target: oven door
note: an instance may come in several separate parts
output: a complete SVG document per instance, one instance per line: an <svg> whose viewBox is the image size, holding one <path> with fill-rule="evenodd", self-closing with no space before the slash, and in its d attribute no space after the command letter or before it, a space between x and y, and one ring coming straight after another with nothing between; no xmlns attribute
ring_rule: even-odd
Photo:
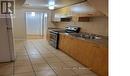
<svg viewBox="0 0 130 76"><path fill-rule="evenodd" d="M53 32L50 32L50 40L53 40L51 39L56 40L57 40L57 33Z"/></svg>
<svg viewBox="0 0 130 76"><path fill-rule="evenodd" d="M58 38L59 34L56 32L50 32L50 37L49 44L55 48L58 48Z"/></svg>

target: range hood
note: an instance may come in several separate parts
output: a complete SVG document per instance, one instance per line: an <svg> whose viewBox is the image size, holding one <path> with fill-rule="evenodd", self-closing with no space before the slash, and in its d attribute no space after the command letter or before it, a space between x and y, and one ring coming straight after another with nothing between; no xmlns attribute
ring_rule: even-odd
<svg viewBox="0 0 130 76"><path fill-rule="evenodd" d="M64 22L68 22L72 21L72 17L64 17L59 19L61 20L59 21Z"/></svg>

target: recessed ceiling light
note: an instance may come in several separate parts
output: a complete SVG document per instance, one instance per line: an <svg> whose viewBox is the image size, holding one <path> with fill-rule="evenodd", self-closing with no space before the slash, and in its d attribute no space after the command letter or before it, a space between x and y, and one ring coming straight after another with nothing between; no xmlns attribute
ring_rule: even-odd
<svg viewBox="0 0 130 76"><path fill-rule="evenodd" d="M54 8L54 6L49 6L48 8L51 10L55 9Z"/></svg>
<svg viewBox="0 0 130 76"><path fill-rule="evenodd" d="M51 10L53 10L55 7L55 1L53 0L49 0L48 6L49 4L48 8Z"/></svg>

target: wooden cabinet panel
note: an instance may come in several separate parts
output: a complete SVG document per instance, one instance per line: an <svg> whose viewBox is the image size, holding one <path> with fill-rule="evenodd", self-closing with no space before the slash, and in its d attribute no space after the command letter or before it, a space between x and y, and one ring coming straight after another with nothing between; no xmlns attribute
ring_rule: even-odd
<svg viewBox="0 0 130 76"><path fill-rule="evenodd" d="M54 10L52 16L52 21L59 22L60 22L60 18L71 17L75 17L73 18L78 17L91 17L100 16L104 16L103 12L102 14L99 10L97 10L89 5L88 5L87 1L85 2L84 2L77 4L73 5L58 9ZM79 20L75 19L74 18L74 22L76 20L77 21Z"/></svg>
<svg viewBox="0 0 130 76"><path fill-rule="evenodd" d="M60 35L59 40L59 46L58 44L59 48L59 49L64 50L66 49L64 49L65 47L65 36L64 35Z"/></svg>
<svg viewBox="0 0 130 76"><path fill-rule="evenodd" d="M82 64L83 64L95 72L100 76L108 76L108 49L104 47L91 42L82 40L72 37L68 35L60 34L60 41L59 48L66 53L71 56Z"/></svg>
<svg viewBox="0 0 130 76"><path fill-rule="evenodd" d="M91 6L105 14L107 17L108 15L108 0L97 0L99 1L95 0L88 0L87 3Z"/></svg>
<svg viewBox="0 0 130 76"><path fill-rule="evenodd" d="M73 16L84 17L84 16L87 17L99 16L103 16L103 14L94 8L87 4L89 3L85 2L82 2L84 3L81 3L70 6L70 10L72 14L73 12Z"/></svg>

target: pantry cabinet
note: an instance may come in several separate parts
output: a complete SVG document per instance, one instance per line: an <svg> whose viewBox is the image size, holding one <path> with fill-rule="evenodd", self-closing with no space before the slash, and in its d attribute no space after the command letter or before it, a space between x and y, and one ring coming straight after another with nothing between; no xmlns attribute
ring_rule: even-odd
<svg viewBox="0 0 130 76"><path fill-rule="evenodd" d="M80 62L82 64L86 66L91 69L91 70L95 72L100 76L108 76L108 49L106 47L98 45L95 43L87 41L73 37L69 35L64 34L60 34L59 43L59 49L60 49L64 52L66 53L72 57L76 60Z"/></svg>

